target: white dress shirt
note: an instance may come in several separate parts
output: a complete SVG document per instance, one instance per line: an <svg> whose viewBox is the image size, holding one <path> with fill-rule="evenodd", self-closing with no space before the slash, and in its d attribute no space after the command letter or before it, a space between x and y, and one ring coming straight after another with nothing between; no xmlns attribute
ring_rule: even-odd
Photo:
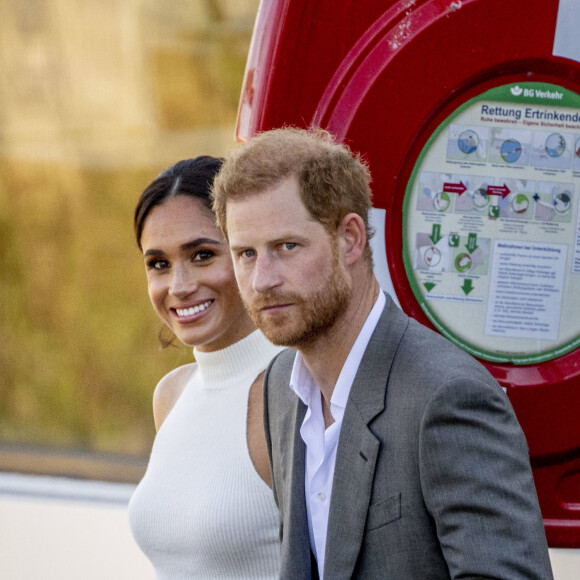
<svg viewBox="0 0 580 580"><path fill-rule="evenodd" d="M290 380L290 387L308 407L300 430L301 436L306 446L305 487L306 504L311 548L316 558L320 580L323 576L329 511L337 448L342 422L351 387L368 343L382 313L386 302L385 294L381 291L364 324L344 364L333 391L330 403L330 411L335 422L326 429L323 416L320 389L308 370L299 352L295 359Z"/></svg>

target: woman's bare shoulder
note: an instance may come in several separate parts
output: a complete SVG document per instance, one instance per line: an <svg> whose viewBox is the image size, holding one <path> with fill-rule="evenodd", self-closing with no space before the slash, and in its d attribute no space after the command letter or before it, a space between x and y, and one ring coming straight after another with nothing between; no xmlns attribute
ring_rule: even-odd
<svg viewBox="0 0 580 580"><path fill-rule="evenodd" d="M197 363L191 363L176 368L168 373L160 380L155 389L153 397L153 412L157 432L181 395L185 387L195 372L197 367Z"/></svg>

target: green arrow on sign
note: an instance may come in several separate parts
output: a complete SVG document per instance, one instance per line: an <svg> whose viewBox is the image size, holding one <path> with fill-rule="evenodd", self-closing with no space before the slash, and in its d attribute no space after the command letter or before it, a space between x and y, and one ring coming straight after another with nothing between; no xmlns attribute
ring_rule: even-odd
<svg viewBox="0 0 580 580"><path fill-rule="evenodd" d="M439 224L433 224L432 233L431 237L430 235L429 237L435 246L439 240L440 242L441 238L441 225Z"/></svg>
<svg viewBox="0 0 580 580"><path fill-rule="evenodd" d="M425 284L424 282L424 286L427 290L427 292L430 292L436 285L435 283L431 282L426 282Z"/></svg>
<svg viewBox="0 0 580 580"><path fill-rule="evenodd" d="M469 252L472 253L477 249L477 234L475 233L469 233L468 236L468 241L466 246Z"/></svg>
<svg viewBox="0 0 580 580"><path fill-rule="evenodd" d="M461 287L465 294L466 295L467 295L473 290L472 281L471 279L465 279L463 284Z"/></svg>

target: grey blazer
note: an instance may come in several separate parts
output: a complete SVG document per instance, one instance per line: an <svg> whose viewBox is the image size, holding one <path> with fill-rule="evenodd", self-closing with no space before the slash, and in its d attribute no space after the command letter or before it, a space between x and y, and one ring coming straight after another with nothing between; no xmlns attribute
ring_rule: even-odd
<svg viewBox="0 0 580 580"><path fill-rule="evenodd" d="M481 364L439 335L406 316L388 297L386 306L368 346L351 389L339 439L330 508L324 579L375 578L398 580L424 580L481 578L506 579L552 579L552 575L543 524L532 477L526 441L505 392ZM274 496L279 509L282 564L280 578L294 580L316 577L316 570L311 568L310 545L304 494L305 447L299 432L307 408L288 387L295 352L289 349L274 358L265 376L264 407L265 429L272 470Z"/></svg>

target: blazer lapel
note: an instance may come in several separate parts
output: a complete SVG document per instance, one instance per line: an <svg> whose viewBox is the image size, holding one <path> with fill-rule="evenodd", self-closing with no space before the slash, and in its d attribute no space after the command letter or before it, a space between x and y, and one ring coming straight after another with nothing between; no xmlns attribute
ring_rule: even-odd
<svg viewBox="0 0 580 580"><path fill-rule="evenodd" d="M281 578L292 580L311 577L311 557L307 515L305 500L305 446L300 434L300 430L306 411L305 405L296 396L296 401L292 403L280 418L279 432L283 438L288 438L283 447L282 468L285 485L283 501L284 519L283 540L281 552Z"/></svg>
<svg viewBox="0 0 580 580"><path fill-rule="evenodd" d="M355 409L349 413L348 422L346 411L343 421L337 454L333 484L328 526L324 575L326 579L351 578L353 573L363 539L366 520L372 488L375 466L379 450L379 442L369 430L363 419Z"/></svg>
<svg viewBox="0 0 580 580"><path fill-rule="evenodd" d="M373 484L376 461L380 450L380 443L368 427L371 420L384 410L388 377L397 347L407 325L407 319L387 294L387 303L367 347L351 389L342 424L338 446L329 517L324 574L326 578L352 578L363 539Z"/></svg>

